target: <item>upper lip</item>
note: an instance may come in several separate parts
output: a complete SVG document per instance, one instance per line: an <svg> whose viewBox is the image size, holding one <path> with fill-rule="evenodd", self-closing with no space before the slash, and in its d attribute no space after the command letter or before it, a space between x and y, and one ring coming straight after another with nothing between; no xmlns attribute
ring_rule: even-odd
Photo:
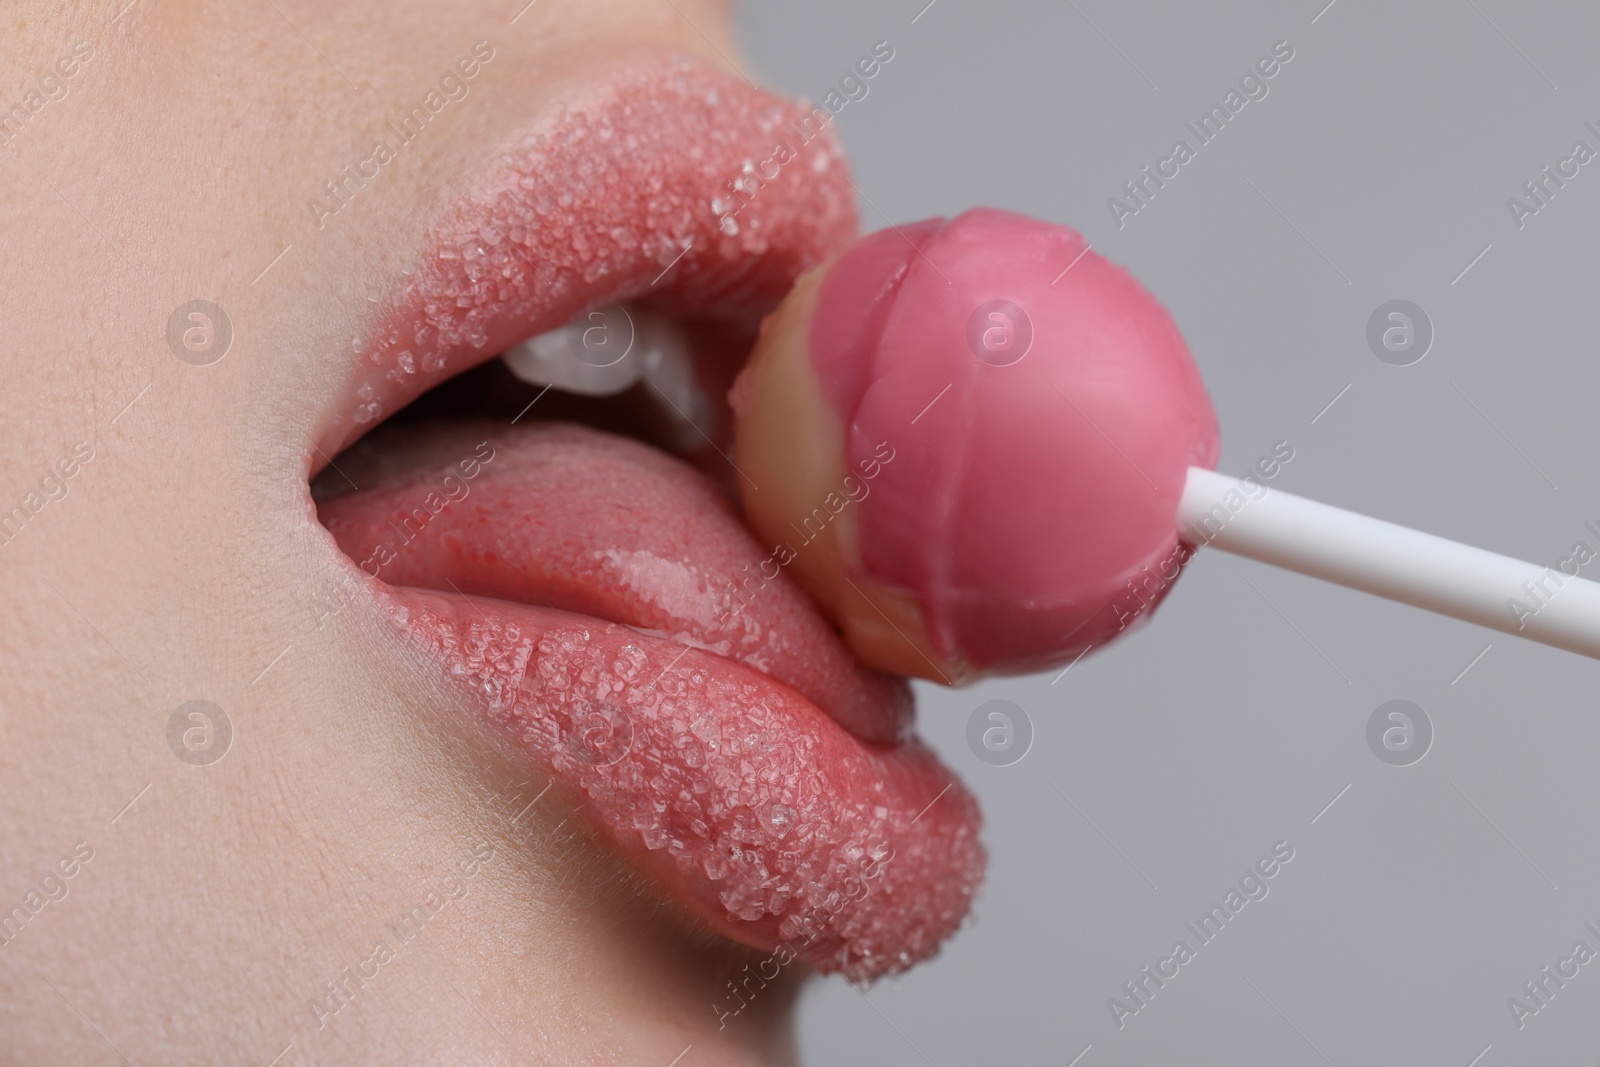
<svg viewBox="0 0 1600 1067"><path fill-rule="evenodd" d="M857 222L844 154L829 130L819 130L802 161L778 182L757 188L754 161L771 155L773 142L800 136L786 125L807 112L686 59L658 57L633 63L616 76L587 75L560 90L566 106L534 118L506 145L502 164L463 188L466 200L436 225L425 246L430 252L405 276L355 352L344 396L328 410L315 442L322 462L434 385L530 337L565 324L586 308L639 297L662 303L678 315L753 319L774 308L798 275L839 250L855 234ZM727 233L711 206L743 179L752 207Z"/></svg>
<svg viewBox="0 0 1600 1067"><path fill-rule="evenodd" d="M657 674L656 645L560 622L558 616L491 601L462 606L466 593L590 612L641 627L663 626L648 613L589 589L565 604L536 583L520 583L516 561L465 591L438 562L381 573L384 580L452 587L457 597L393 591L391 613L459 678L491 694L492 711L605 835L700 916L736 939L759 945L806 940L794 954L861 978L903 968L932 953L964 917L983 861L975 802L906 730L908 710L903 685L862 671L812 610L778 610L743 647L719 647L720 633L675 624L672 640L717 652L685 661L727 684L722 717L753 716L745 735L722 747L702 736L708 755L681 762L682 745L700 750L681 709L651 712L636 747L653 774L616 774L589 751L572 695L594 679L570 680L554 690L532 670L540 640L618 649ZM781 139L796 141L802 126L785 124L806 112L690 61L670 57L633 62L620 75L571 85L562 110L541 116L510 145L501 165L470 186L469 200L433 228L428 253L403 281L355 358L341 399L327 409L314 445L318 466L434 384L603 303L643 298L676 315L752 321L777 304L799 274L836 252L856 231L843 154L825 129L787 174L757 190L729 234L710 205ZM504 502L474 532L455 514L451 536L502 546L510 504ZM723 654L768 674L767 697L752 697L751 682ZM688 815L674 798L686 773L720 780L696 783ZM820 708L862 740L853 740L808 709ZM767 816L775 810L794 823L793 832L776 830ZM847 887L882 878L860 899ZM761 733L787 741L781 755ZM820 915L824 935L805 934ZM503 659L482 663L491 644Z"/></svg>

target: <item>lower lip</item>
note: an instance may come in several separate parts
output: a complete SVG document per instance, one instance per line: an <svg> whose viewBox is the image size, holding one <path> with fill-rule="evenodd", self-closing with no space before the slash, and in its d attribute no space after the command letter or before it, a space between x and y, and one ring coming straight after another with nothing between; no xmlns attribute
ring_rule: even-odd
<svg viewBox="0 0 1600 1067"><path fill-rule="evenodd" d="M793 958L858 981L898 972L931 955L965 918L984 867L976 802L918 741L881 746L860 741L796 692L739 663L622 626L555 609L378 585L395 626L478 699L488 717L561 787L569 802L634 866L657 879L688 911L736 941L772 952L780 965Z"/></svg>

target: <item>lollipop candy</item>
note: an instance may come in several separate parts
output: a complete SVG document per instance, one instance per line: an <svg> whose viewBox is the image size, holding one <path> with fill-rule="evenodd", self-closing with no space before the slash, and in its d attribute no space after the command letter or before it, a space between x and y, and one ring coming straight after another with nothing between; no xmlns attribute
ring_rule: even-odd
<svg viewBox="0 0 1600 1067"><path fill-rule="evenodd" d="M734 450L747 522L773 551L768 570L788 570L819 601L861 659L883 669L946 681L1049 668L1110 641L1149 615L1198 546L1208 545L1584 654L1600 657L1600 584L1269 489L1263 477L1219 475L1216 418L1187 348L1166 310L1129 274L1097 255L1072 229L983 208L958 217L881 230L803 278L772 317L730 396L737 417Z"/></svg>

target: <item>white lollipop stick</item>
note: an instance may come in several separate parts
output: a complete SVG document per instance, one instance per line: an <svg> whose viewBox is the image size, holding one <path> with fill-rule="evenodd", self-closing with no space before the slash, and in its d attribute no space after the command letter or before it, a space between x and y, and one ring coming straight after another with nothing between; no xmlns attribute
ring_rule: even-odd
<svg viewBox="0 0 1600 1067"><path fill-rule="evenodd" d="M1201 468L1190 468L1177 516L1180 535L1191 541L1596 658L1600 658L1600 583L1268 488L1263 482L1244 481Z"/></svg>

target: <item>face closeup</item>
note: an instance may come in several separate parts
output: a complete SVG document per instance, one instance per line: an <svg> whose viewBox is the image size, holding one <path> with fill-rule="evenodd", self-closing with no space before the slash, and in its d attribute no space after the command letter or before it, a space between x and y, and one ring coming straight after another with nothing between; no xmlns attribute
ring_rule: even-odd
<svg viewBox="0 0 1600 1067"><path fill-rule="evenodd" d="M926 960L965 918L984 865L975 801L914 737L906 683L863 666L740 520L726 395L762 320L804 272L836 255L856 234L855 191L826 113L767 94L747 81L719 0L244 5L114 0L110 3L13 5L5 16L7 89L0 129L6 416L0 420L0 732L0 1048L22 1063L792 1063L790 1012L799 982L814 971L874 979ZM538 365L565 346L594 380L547 392Z"/></svg>

